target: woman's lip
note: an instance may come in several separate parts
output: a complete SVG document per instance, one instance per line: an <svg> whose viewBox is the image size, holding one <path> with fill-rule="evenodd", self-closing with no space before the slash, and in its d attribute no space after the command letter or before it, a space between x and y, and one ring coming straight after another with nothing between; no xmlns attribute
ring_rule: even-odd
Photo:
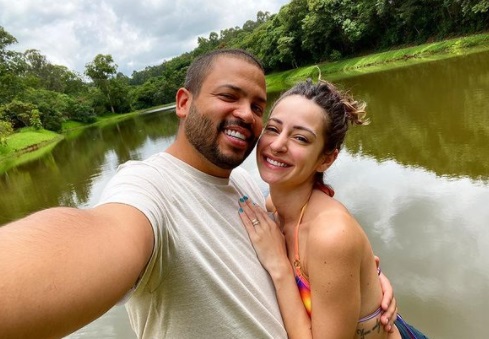
<svg viewBox="0 0 489 339"><path fill-rule="evenodd" d="M267 155L263 155L263 158L266 163L271 165L275 167L281 168L285 168L290 167L290 165L284 161L278 160L275 158Z"/></svg>

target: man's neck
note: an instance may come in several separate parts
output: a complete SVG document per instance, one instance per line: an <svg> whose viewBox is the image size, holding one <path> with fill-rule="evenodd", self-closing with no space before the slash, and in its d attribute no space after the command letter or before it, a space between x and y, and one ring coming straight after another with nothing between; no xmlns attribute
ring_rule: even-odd
<svg viewBox="0 0 489 339"><path fill-rule="evenodd" d="M189 143L181 142L175 140L166 150L167 153L195 168L200 171L213 176L221 178L229 178L232 170L230 169L224 169L213 164L200 153L191 145Z"/></svg>

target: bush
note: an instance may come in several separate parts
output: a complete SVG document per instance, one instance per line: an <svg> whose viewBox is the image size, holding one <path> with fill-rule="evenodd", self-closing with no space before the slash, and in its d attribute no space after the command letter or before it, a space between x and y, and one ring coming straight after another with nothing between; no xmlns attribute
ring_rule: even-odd
<svg viewBox="0 0 489 339"><path fill-rule="evenodd" d="M30 103L23 102L18 100L14 100L8 104L0 106L0 116L2 116L2 120L9 122L12 128L17 129L19 128L31 126L31 117L34 111L39 112L34 104Z"/></svg>
<svg viewBox="0 0 489 339"><path fill-rule="evenodd" d="M7 143L6 138L13 133L13 128L11 123L7 121L1 121L0 119L0 145L6 145Z"/></svg>

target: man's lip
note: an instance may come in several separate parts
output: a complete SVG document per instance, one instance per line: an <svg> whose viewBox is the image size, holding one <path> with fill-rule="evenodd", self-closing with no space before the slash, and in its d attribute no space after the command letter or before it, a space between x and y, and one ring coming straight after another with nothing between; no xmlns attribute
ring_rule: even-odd
<svg viewBox="0 0 489 339"><path fill-rule="evenodd" d="M242 141L249 141L250 139L254 139L254 133L249 129L240 126L236 126L234 125L232 126L227 126L222 129L223 133L229 136L231 136L228 134L224 132L227 130L239 133L243 135L244 136L244 140Z"/></svg>
<svg viewBox="0 0 489 339"><path fill-rule="evenodd" d="M242 134L245 136L245 140L238 137L229 134L225 132L226 130L234 132L237 132L236 129L229 128L225 128L222 132L223 134L226 138L228 143L234 148L239 149L243 149L243 150L249 147L250 142L251 142L249 137L246 137L246 134ZM238 132L241 133L243 132Z"/></svg>
<svg viewBox="0 0 489 339"><path fill-rule="evenodd" d="M247 141L248 138L246 134L241 131L235 130L237 129L225 128L223 132L228 136L236 138L243 141Z"/></svg>

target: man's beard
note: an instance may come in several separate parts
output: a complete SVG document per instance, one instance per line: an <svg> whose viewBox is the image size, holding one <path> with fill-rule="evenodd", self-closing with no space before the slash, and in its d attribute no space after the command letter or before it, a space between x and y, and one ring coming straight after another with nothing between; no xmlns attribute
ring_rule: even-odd
<svg viewBox="0 0 489 339"><path fill-rule="evenodd" d="M223 169L234 169L242 163L251 152L256 142L256 138L249 144L248 148L244 154L240 153L238 154L226 155L221 152L219 148L218 139L221 132L229 125L237 125L248 129L252 131L251 126L239 120L222 122L216 127L212 121L205 116L199 113L196 107L192 104L189 109L189 113L186 119L184 131L187 138L192 145L196 149L208 160L215 165Z"/></svg>

